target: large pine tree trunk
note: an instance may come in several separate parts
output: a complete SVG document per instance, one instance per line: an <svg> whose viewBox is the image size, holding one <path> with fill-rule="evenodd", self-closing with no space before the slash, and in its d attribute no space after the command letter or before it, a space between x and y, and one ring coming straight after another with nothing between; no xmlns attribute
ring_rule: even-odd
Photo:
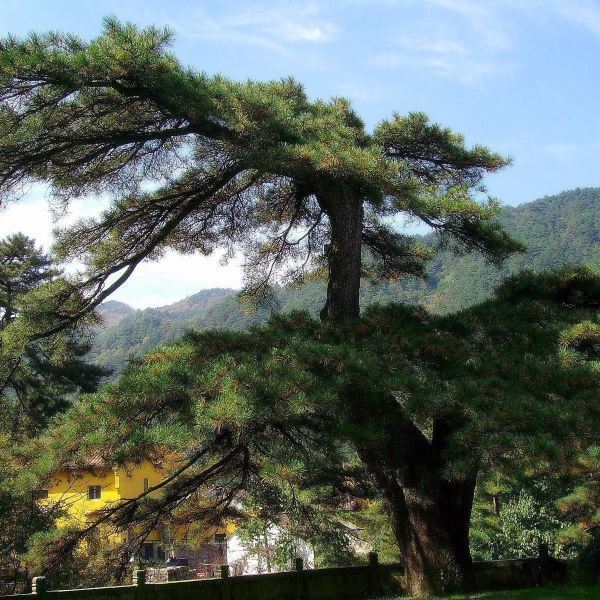
<svg viewBox="0 0 600 600"><path fill-rule="evenodd" d="M456 519L462 506L470 506L472 502L472 493L449 493L447 483L440 479L437 488L448 492L428 495L424 490L407 487L397 483L387 483L385 491L385 504L401 553L406 575L406 585L408 593L415 596L439 595L457 591L472 591L474 587L472 563L468 543L469 519Z"/></svg>
<svg viewBox="0 0 600 600"><path fill-rule="evenodd" d="M363 218L363 207L361 198L353 192L341 193L333 198L324 195L319 197L320 204L330 220L331 237L327 254L329 270L326 305L321 312L321 318L341 322L357 318L360 314L359 298L360 286Z"/></svg>
<svg viewBox="0 0 600 600"><path fill-rule="evenodd" d="M381 424L381 438L371 441L368 436L357 440L357 449L366 468L373 477L383 497L405 565L407 590L412 595L434 595L452 591L474 589L472 563L468 545L469 526L475 481L474 477L461 481L449 481L444 478L442 456L453 426L447 421L441 420L436 423L431 441L403 414L394 398L385 392L381 394L365 389L364 382L357 381L346 390L348 414L358 425L379 420ZM341 190L336 196L320 195L318 201L330 220L331 241L328 251L329 274L326 304L321 314L322 318L342 322L356 318L360 315L359 298L361 270L362 233L364 213L361 198L354 193Z"/></svg>
<svg viewBox="0 0 600 600"><path fill-rule="evenodd" d="M383 499L400 550L406 573L407 593L417 596L439 595L454 591L471 591L474 587L472 563L469 547L469 528L476 476L472 475L463 479L448 480L444 468L444 453L452 432L452 425L446 421L436 423L431 441L427 438L405 414L392 396L366 389L364 384L357 381L345 393L350 418L358 425L363 425L366 419L378 423L379 436L360 436L354 442L366 471L370 473Z"/></svg>

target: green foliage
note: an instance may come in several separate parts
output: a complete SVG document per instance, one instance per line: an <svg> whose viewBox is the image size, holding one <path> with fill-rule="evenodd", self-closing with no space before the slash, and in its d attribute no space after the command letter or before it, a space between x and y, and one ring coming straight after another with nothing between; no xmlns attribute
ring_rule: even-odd
<svg viewBox="0 0 600 600"><path fill-rule="evenodd" d="M289 522L285 522L285 527L278 527L276 523L260 517L251 517L244 520L236 533L245 551L257 559L257 569L259 573L269 573L279 571L288 571L294 568L294 560L302 555L302 547L303 543L300 532Z"/></svg>
<svg viewBox="0 0 600 600"><path fill-rule="evenodd" d="M349 540L364 551L366 549L377 552L380 563L400 563L401 557L397 542L392 532L388 516L380 499L371 499L367 501L357 501L351 510L345 512L340 517L344 522L351 523L354 529L346 533Z"/></svg>
<svg viewBox="0 0 600 600"><path fill-rule="evenodd" d="M21 234L17 234L0 241L0 404L2 408L0 419L0 429L13 435L28 434L44 427L47 418L65 407L67 397L78 390L93 391L105 370L86 363L82 357L89 351L89 345L80 337L80 330L74 328L44 340L33 339L41 321L52 321L53 316L44 314L42 297L46 291L62 285L60 273L53 265L51 259L35 246L34 241Z"/></svg>
<svg viewBox="0 0 600 600"><path fill-rule="evenodd" d="M445 240L462 249L476 249L495 261L523 248L493 220L499 205L484 195L483 176L504 167L509 161L479 145L469 149L460 135L431 122L423 114L395 115L370 134L345 99L310 101L300 84L291 79L268 82L238 82L185 69L169 51L170 32L154 28L139 29L110 17L99 36L87 42L65 33L33 34L22 40L10 36L0 42L0 192L5 199L15 198L29 181L47 181L54 198L66 203L90 193L107 194L113 202L99 218L82 220L59 234L55 250L61 258L83 260L87 268L82 279L52 293L56 305L62 305L62 324L78 320L120 286L142 261L158 259L166 250L208 254L221 247L229 257L244 252L248 292L263 295L274 278L283 283L296 281L347 254L347 247L331 241L335 225L354 213L360 245L369 253L368 275L421 275L431 252L390 226L395 215L418 219L430 225Z"/></svg>
<svg viewBox="0 0 600 600"><path fill-rule="evenodd" d="M591 543L594 535L598 536L598 529L600 525L600 447L595 443L580 454L573 470L575 482L569 493L563 496L558 502L558 506L571 524L569 528L561 533L561 542L566 543Z"/></svg>
<svg viewBox="0 0 600 600"><path fill-rule="evenodd" d="M46 511L42 509L37 501L35 489L19 486L14 483L27 465L15 452L14 441L4 432L0 432L0 448L2 459L0 466L0 527L0 594L18 593L27 591L29 575L28 568L23 559L29 549L30 540L35 533L52 528L53 523Z"/></svg>
<svg viewBox="0 0 600 600"><path fill-rule="evenodd" d="M58 271L53 268L50 259L35 247L35 241L21 234L15 234L8 237L0 242L0 326L3 328L16 317L17 308L16 304L19 298L45 282L52 279L58 275Z"/></svg>
<svg viewBox="0 0 600 600"><path fill-rule="evenodd" d="M97 395L85 397L48 431L47 447L54 469L85 456L94 448L102 447L116 464L140 461L153 454L181 455L181 472L164 486L159 497L132 501L109 516L118 527L145 522L157 511L176 505L180 511L191 494L210 487L213 504L185 512L199 519L223 513L243 490L275 489L263 499L275 514L292 510L318 511L333 523L340 517L334 512L342 496L374 497L356 450L367 444L385 447L389 420L409 421L430 437L433 423L443 417L455 423L441 457L446 480L455 481L476 470L506 465L523 469L539 468L540 462L573 464L592 438L598 418L599 363L594 358L566 359L560 344L565 331L584 321L598 322L598 296L586 293L597 288L598 272L583 268L534 276L527 272L510 279L499 291L495 299L451 317L434 317L422 309L396 305L370 308L359 321L343 327L317 321L303 313L272 317L268 324L245 333L211 331L189 334L180 342L158 348ZM532 515L532 503L524 496L507 515L506 535L523 526ZM347 390L360 385L359 404L353 404ZM533 543L525 536L523 546Z"/></svg>
<svg viewBox="0 0 600 600"><path fill-rule="evenodd" d="M136 311L124 304L111 301L101 306L99 311L104 323L96 330L91 351L87 358L93 362L118 372L122 370L128 358L140 358L154 347L166 341L172 341L182 336L187 330L204 328L205 316L235 294L233 290L215 288L211 290L206 290L171 305L160 308Z"/></svg>
<svg viewBox="0 0 600 600"><path fill-rule="evenodd" d="M435 258L430 267L431 277L435 287L432 294L428 295L425 303L436 312L452 312L480 302L489 297L506 276L528 268L537 272L569 265L588 264L600 267L600 190L595 187L567 191L516 207L503 207L498 217L499 221L513 237L528 246L526 253L509 257L501 270L491 268L477 255L457 257L444 253Z"/></svg>
<svg viewBox="0 0 600 600"><path fill-rule="evenodd" d="M590 358L594 357L596 358L600 356L600 326L596 323L585 321L574 326L563 334L562 339L562 345L568 350L578 353L582 353Z"/></svg>
<svg viewBox="0 0 600 600"><path fill-rule="evenodd" d="M528 556L537 556L539 544L544 543L548 545L552 556L564 558L572 558L575 552L581 549L581 545L565 544L561 534L568 526L557 504L561 494L573 484L573 480L553 481L549 476L536 478L530 474L515 481L504 481L499 487L497 479L494 483L486 482L481 485L476 499L471 527L471 547L475 560L491 560L520 558Z"/></svg>
<svg viewBox="0 0 600 600"><path fill-rule="evenodd" d="M59 233L55 249L60 259L81 259L86 267L80 278L55 278L22 298L18 317L2 331L2 354L20 357L39 340L56 340L55 356L67 359L74 329L92 318L93 308L124 283L142 261L158 259L167 250L208 254L221 247L229 258L239 251L245 255L246 293L259 298L271 294L273 282L288 284L328 269L327 301L322 315L338 323L322 325L306 314L292 313L246 333L200 332L154 351L110 387L72 407L49 434L49 457L57 468L100 445L116 463L135 462L162 452L181 457L181 467L161 487L161 495L130 500L106 512L101 521L121 528L139 524L140 535L150 530L158 514L171 509L181 521L222 516L241 492L265 484L295 510L331 506L348 485L365 489L365 470L381 482L392 474L404 487L419 463L454 490L483 464L567 453L564 442L575 430L582 435L596 416L591 399L597 391L598 366L582 345L560 346L564 330L584 321L596 323L597 274L583 270L534 279L529 274L509 282L497 299L457 316L439 319L419 308L370 309L359 319L359 277L421 276L433 250L392 228L399 216L429 224L443 248L455 252L476 250L496 264L524 248L501 227L498 201L486 197L482 179L509 162L479 145L469 149L461 136L415 113L383 121L371 135L345 99L310 101L297 81L237 82L184 69L169 51L170 32L106 20L102 34L88 42L57 33L0 40L0 195L11 200L32 180L48 183L54 199L65 203L89 194L107 194L111 206L96 218L81 220ZM53 551L63 556L79 539L67 533ZM198 501L200 490L212 486L209 507ZM438 589L442 579L425 584Z"/></svg>
<svg viewBox="0 0 600 600"><path fill-rule="evenodd" d="M32 339L40 318L40 303L34 302L35 309L31 311L29 304L38 292L61 285L61 274L49 257L36 247L34 241L21 234L17 234L0 241L0 447L2 458L0 469L0 590L7 592L24 591L28 583L28 564L25 559L31 541L36 533L52 531L60 511L51 514L37 502L37 493L43 486L34 471L27 471L31 466L29 447L34 436L42 431L51 417L68 406L73 396L80 391L92 392L105 371L84 361L83 356L89 351L89 345L83 342L77 329L73 328L45 339Z"/></svg>
<svg viewBox="0 0 600 600"><path fill-rule="evenodd" d="M529 248L526 253L509 258L500 270L473 253L459 257L447 252L440 253L430 264L427 281L411 278L373 283L364 279L361 288L361 307L392 302L422 304L435 313L446 313L461 310L489 298L498 284L509 275L526 267L538 271L578 264L582 261L600 267L600 189L586 189L567 192L517 207L503 207L498 218L506 230ZM90 357L98 364L112 368L118 373L122 370L128 357L140 358L155 345L176 339L187 329L224 329L245 330L268 319L271 310L263 308L250 313L235 299L233 290L206 290L200 294L210 294L217 301L209 306L184 301L161 309L150 309L125 316L119 323L99 329L94 339ZM306 310L316 316L325 302L326 286L323 281L313 280L298 286L277 288L277 310L285 313L296 310ZM426 236L421 242L429 246L434 240Z"/></svg>

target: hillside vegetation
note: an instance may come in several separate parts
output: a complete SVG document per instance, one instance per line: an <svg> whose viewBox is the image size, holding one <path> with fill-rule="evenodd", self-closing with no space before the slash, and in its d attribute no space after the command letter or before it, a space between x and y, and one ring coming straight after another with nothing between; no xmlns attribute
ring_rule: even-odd
<svg viewBox="0 0 600 600"><path fill-rule="evenodd" d="M428 280L407 279L396 282L371 283L364 281L361 292L362 307L376 303L384 304L390 302L421 303L437 314L457 311L486 299L507 276L525 268L539 270L584 263L600 266L600 188L587 188L568 191L514 207L504 207L498 218L509 233L527 245L528 252L510 257L501 268L497 268L476 254L458 256L447 250L441 251L430 264ZM236 301L235 290L215 288L202 291L171 305L136 311L124 303L112 301L102 305L101 310L106 324L97 333L91 355L96 363L120 371L128 358L139 357L161 342L177 338L189 329L224 328L241 330L266 320L270 311L264 308L252 314ZM278 289L277 310L284 312L300 309L316 314L324 304L325 283L312 282L299 287ZM434 244L433 236L423 236L423 243Z"/></svg>

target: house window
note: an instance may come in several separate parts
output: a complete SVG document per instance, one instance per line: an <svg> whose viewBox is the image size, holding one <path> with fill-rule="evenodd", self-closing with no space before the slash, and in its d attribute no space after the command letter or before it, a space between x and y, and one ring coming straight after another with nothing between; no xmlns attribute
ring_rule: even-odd
<svg viewBox="0 0 600 600"><path fill-rule="evenodd" d="M47 489L40 489L35 492L35 495L36 499L45 499L49 497L49 490Z"/></svg>
<svg viewBox="0 0 600 600"><path fill-rule="evenodd" d="M149 487L149 482L148 478L144 478L143 483L143 491L146 492L148 491Z"/></svg>
<svg viewBox="0 0 600 600"><path fill-rule="evenodd" d="M215 542L218 543L225 543L226 539L226 535L221 533L219 534L215 534Z"/></svg>
<svg viewBox="0 0 600 600"><path fill-rule="evenodd" d="M101 498L101 486L98 485L88 486L88 499L91 500L97 500Z"/></svg>
<svg viewBox="0 0 600 600"><path fill-rule="evenodd" d="M154 557L154 545L151 543L144 543L143 546L143 558L147 560L152 560Z"/></svg>

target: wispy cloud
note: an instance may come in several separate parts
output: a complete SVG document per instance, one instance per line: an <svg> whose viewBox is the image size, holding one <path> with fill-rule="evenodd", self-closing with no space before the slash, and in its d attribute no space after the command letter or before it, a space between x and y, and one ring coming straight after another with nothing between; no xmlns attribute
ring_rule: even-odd
<svg viewBox="0 0 600 600"><path fill-rule="evenodd" d="M468 50L464 43L456 39L438 38L430 39L414 36L399 37L395 41L396 45L411 50L439 56L450 55L466 55Z"/></svg>
<svg viewBox="0 0 600 600"><path fill-rule="evenodd" d="M555 142L547 144L542 147L543 152L550 155L559 160L564 161L572 161L584 156L588 156L592 153L596 154L600 149L600 140L591 140L593 141L581 142Z"/></svg>
<svg viewBox="0 0 600 600"><path fill-rule="evenodd" d="M410 10L411 27L417 31L409 36L400 33L379 52L373 53L368 62L375 67L389 69L417 69L426 70L437 76L447 78L468 86L476 86L496 76L513 74L519 67L519 48L513 30L516 17L527 16L532 22L553 20L563 26L566 22L600 37L600 2L596 0L365 0L354 0L354 4L392 5L401 10Z"/></svg>
<svg viewBox="0 0 600 600"><path fill-rule="evenodd" d="M372 83L368 84L365 82L362 83L356 82L345 81L336 85L335 82L332 86L333 91L332 95L339 95L354 100L362 102L380 101L383 96L382 90L377 87L373 87Z"/></svg>
<svg viewBox="0 0 600 600"><path fill-rule="evenodd" d="M510 64L500 64L489 61L479 61L471 57L465 58L459 61L454 57L437 53L425 53L419 56L391 52L377 55L371 59L371 65L383 68L396 68L427 69L442 77L457 81L467 85L476 85L487 77L500 72L511 73L513 68Z"/></svg>
<svg viewBox="0 0 600 600"><path fill-rule="evenodd" d="M427 70L438 76L454 80L466 85L477 85L493 75L513 73L515 66L512 53L513 48L509 38L497 22L492 11L484 5L466 0L425 0L419 5L413 0L403 0L404 6L419 7L419 15L408 36L401 28L390 40L386 49L373 55L369 61L371 65L382 68ZM434 10L424 10L428 6Z"/></svg>
<svg viewBox="0 0 600 600"><path fill-rule="evenodd" d="M596 35L600 36L600 3L587 0L555 0L552 4L554 9L558 15L573 23L586 29Z"/></svg>
<svg viewBox="0 0 600 600"><path fill-rule="evenodd" d="M489 5L496 15L513 16L517 13L526 14L534 21L543 21L549 18L557 18L579 27L595 35L600 37L600 3L596 0L490 0ZM433 2L459 2L462 0L426 0Z"/></svg>
<svg viewBox="0 0 600 600"><path fill-rule="evenodd" d="M226 10L219 14L210 14L198 8L185 22L174 23L174 28L182 35L226 43L264 47L274 50L285 51L286 47L296 44L318 44L332 41L337 38L338 28L334 22L324 16L320 5L316 4L305 5L290 3L285 3L267 6L261 5L241 7L234 2L230 10Z"/></svg>

